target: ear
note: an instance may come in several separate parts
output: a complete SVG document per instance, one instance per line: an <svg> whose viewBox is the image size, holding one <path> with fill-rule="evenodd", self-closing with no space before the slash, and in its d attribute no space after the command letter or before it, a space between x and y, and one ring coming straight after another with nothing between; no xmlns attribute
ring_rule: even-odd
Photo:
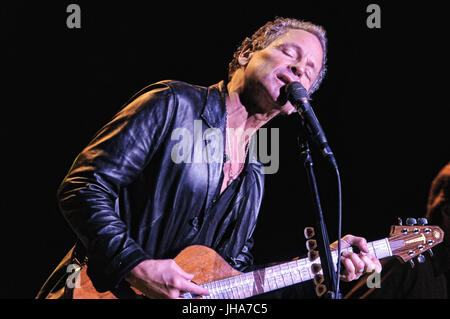
<svg viewBox="0 0 450 319"><path fill-rule="evenodd" d="M243 66L247 65L253 55L253 51L249 48L245 49L247 50L242 51L238 58L238 61L241 66Z"/></svg>

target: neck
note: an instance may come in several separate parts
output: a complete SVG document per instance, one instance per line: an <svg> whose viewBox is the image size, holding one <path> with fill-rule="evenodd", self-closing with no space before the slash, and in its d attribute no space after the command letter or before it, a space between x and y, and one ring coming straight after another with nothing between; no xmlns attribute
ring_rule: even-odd
<svg viewBox="0 0 450 319"><path fill-rule="evenodd" d="M307 258L292 261L245 273L215 281L203 284L202 286L208 288L210 295L202 298L207 299L236 299L247 298L267 292L286 287L298 283L314 279L316 274L313 270L315 267L318 271L317 274L323 274L323 271L316 268L314 264L320 264L320 258L312 261ZM388 238L383 239L368 243L369 251L380 259L392 256L391 246ZM332 251L333 264L337 263L337 251ZM344 251L352 251L351 247L342 249Z"/></svg>
<svg viewBox="0 0 450 319"><path fill-rule="evenodd" d="M228 94L226 98L226 105L228 117L228 125L232 128L240 128L244 130L252 129L252 135L255 132L273 118L281 112L278 110L274 110L264 113L255 112L255 107L251 105L251 102L243 102L245 93L243 80L241 76L235 75L227 85Z"/></svg>

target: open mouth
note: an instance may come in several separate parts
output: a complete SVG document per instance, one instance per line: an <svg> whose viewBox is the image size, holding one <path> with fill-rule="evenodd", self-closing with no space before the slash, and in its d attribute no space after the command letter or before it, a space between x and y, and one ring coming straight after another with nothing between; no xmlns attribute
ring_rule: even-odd
<svg viewBox="0 0 450 319"><path fill-rule="evenodd" d="M279 90L279 94L277 98L277 103L280 105L284 105L288 102L287 100L287 96L285 90L286 85L287 85L291 82L289 78L286 76L282 74L279 74L276 76L281 85L280 89Z"/></svg>
<svg viewBox="0 0 450 319"><path fill-rule="evenodd" d="M290 83L291 82L289 78L286 76L282 74L278 74L277 77L277 79L281 81L284 84L282 85L286 85Z"/></svg>

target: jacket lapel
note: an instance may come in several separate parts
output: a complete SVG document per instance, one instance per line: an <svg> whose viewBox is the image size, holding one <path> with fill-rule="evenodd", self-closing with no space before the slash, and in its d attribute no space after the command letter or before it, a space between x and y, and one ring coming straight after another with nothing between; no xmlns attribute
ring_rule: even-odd
<svg viewBox="0 0 450 319"><path fill-rule="evenodd" d="M218 189L223 167L223 161L225 142L226 111L225 97L226 93L226 86L224 81L222 81L217 84L209 87L207 93L207 97L204 109L201 115L202 118L210 129L216 129L220 130L220 136L215 138L222 138L222 148L216 148L216 152L218 149L223 154L216 154L220 160L209 160L207 164L208 170L208 179L207 202L206 210L208 209ZM206 150L207 146L208 140L204 139L204 146Z"/></svg>

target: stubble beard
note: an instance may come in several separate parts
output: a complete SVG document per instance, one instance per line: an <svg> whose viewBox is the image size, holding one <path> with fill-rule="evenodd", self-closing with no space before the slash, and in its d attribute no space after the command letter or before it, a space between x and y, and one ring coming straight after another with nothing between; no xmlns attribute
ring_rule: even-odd
<svg viewBox="0 0 450 319"><path fill-rule="evenodd" d="M255 81L248 84L245 90L240 93L240 98L250 115L255 114L270 114L274 112L280 112L287 100L284 93L284 87L280 87L280 93L275 101L274 98L265 85L259 81Z"/></svg>

